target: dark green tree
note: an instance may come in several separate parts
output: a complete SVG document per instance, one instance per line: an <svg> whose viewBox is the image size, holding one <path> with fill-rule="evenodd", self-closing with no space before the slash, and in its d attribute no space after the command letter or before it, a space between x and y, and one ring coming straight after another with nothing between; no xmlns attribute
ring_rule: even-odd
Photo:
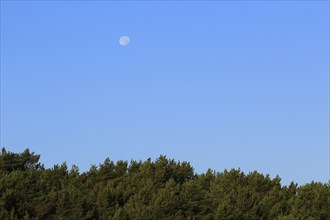
<svg viewBox="0 0 330 220"><path fill-rule="evenodd" d="M221 172L216 172L210 169L206 173L196 174L188 162L182 162L169 159L162 155L154 161L150 159L143 161L124 161L120 160L115 163L108 158L98 166L92 165L87 172L79 172L78 166L72 166L70 170L65 163L48 168L38 162L40 157L27 149L21 153L12 153L3 148L0 155L0 220L29 219L80 219L84 220L105 219L123 220L136 219L178 219L224 219L250 219L303 220L307 219L330 220L330 183L311 182L298 187L297 183L292 183L287 186L282 186L280 177L272 178L256 171L246 174L238 169L225 170Z"/></svg>

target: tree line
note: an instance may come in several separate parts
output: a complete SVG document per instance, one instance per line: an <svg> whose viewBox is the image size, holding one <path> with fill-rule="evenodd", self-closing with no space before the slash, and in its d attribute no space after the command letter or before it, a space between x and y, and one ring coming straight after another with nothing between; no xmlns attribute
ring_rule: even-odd
<svg viewBox="0 0 330 220"><path fill-rule="evenodd" d="M238 169L225 170L221 173L210 169L201 174L196 174L189 162L182 162L169 159L162 155L155 160L138 161L132 160L130 162L121 160L115 162L107 158L98 166L92 165L88 171L81 173L75 164L69 170L65 163L48 168L39 162L40 156L27 149L21 153L14 153L2 148L0 156L0 219L10 220L19 219L105 219L118 220L133 219L140 220L167 219L171 220L188 219L192 220L203 219L235 220L254 219L300 220L311 219L330 220L330 183L312 182L299 186L293 182L288 185L282 185L280 177L272 178L268 175L264 175L255 171L246 174Z"/></svg>

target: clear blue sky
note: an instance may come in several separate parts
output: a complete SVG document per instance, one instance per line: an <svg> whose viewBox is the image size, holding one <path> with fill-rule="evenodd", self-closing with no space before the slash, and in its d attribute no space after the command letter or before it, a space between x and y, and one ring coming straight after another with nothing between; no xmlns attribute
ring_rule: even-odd
<svg viewBox="0 0 330 220"><path fill-rule="evenodd" d="M275 177L278 173L286 185L292 180L302 184L313 180L327 182L329 177L329 1L289 1L179 2L157 2L141 1L137 2L31 1L1 1L1 145L12 151L19 152L28 147L42 156L41 160L47 167L67 161L68 165L77 164L83 172L93 164L99 164L108 156L115 161L120 160L156 158L162 153L173 159L190 161L198 173L205 172L208 167L220 171L226 168L240 168L245 172L257 170ZM127 47L120 46L118 40L121 35L128 35L132 41Z"/></svg>

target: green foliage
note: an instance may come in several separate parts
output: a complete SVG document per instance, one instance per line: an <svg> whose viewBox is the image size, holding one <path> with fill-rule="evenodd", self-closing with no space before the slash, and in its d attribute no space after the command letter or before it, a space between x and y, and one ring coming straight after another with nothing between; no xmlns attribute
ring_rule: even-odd
<svg viewBox="0 0 330 220"><path fill-rule="evenodd" d="M40 157L27 149L22 153L12 153L3 148L0 157L0 219L109 219L114 220L137 219L178 219L275 219L279 220L310 219L330 220L330 184L314 182L299 187L294 182L287 186L282 186L279 177L272 178L268 175L264 175L256 172L245 174L240 170L233 169L220 172L209 170L204 174L196 175L189 163L171 160L162 155L154 161L150 159L143 161L119 161L115 163L108 158L98 166L92 165L89 171L80 173L78 167L73 165L70 171L65 163L46 170L38 161Z"/></svg>
<svg viewBox="0 0 330 220"><path fill-rule="evenodd" d="M298 188L297 193L298 196L295 199L292 213L299 219L318 219L323 220L330 219L330 184L325 184L313 182L302 186Z"/></svg>
<svg viewBox="0 0 330 220"><path fill-rule="evenodd" d="M34 155L34 153L30 153L29 149L26 149L23 153L19 154L10 152L8 150L7 152L5 148L2 148L2 150L0 160L0 174L11 172L17 170L37 169L40 165L38 162L40 157L40 155Z"/></svg>

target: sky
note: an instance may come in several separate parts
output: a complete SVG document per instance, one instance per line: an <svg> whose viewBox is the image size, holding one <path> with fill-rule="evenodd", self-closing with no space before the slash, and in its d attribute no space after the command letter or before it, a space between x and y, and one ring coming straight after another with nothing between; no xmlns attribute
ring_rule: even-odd
<svg viewBox="0 0 330 220"><path fill-rule="evenodd" d="M155 159L162 154L172 159L191 162L197 173L205 172L209 168L219 171L226 169L238 168L247 173L254 170L274 177L279 174L284 185L294 181L302 184L313 181L328 182L329 176L329 1L323 1L142 1L44 1L1 1L1 146L13 152L21 152L27 148L42 156L40 161L48 168L66 161L69 167L74 164L78 165L81 171L87 171L91 164L101 164L107 156L112 160L138 160ZM129 35L130 41L126 47L119 44L119 37Z"/></svg>

